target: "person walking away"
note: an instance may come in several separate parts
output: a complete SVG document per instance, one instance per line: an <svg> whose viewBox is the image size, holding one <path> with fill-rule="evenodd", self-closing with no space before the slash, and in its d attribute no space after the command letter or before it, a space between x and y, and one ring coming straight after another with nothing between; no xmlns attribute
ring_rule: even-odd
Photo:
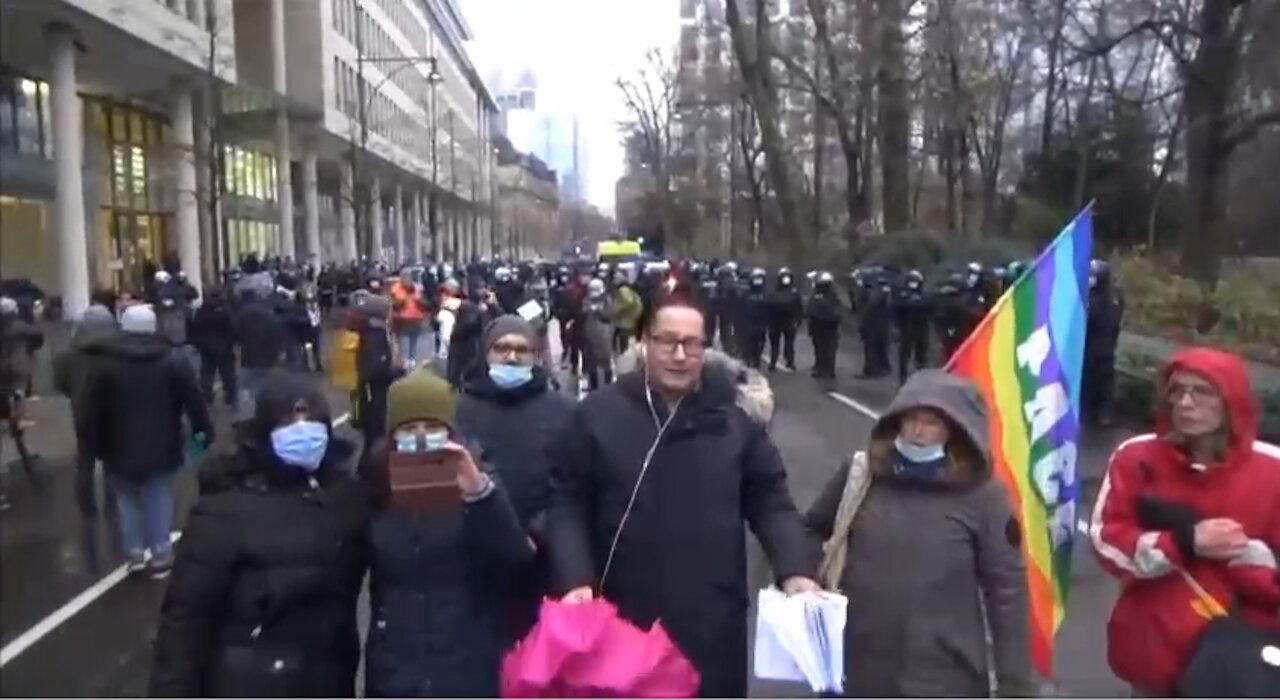
<svg viewBox="0 0 1280 700"><path fill-rule="evenodd" d="M215 399L214 390L215 375L221 381L223 400L226 407L235 409L237 397L237 380L235 363L236 329L235 320L222 287L215 285L207 289L203 302L193 315L189 330L190 339L200 357L200 385L206 402L212 405Z"/></svg>
<svg viewBox="0 0 1280 700"><path fill-rule="evenodd" d="M813 295L808 301L805 313L814 354L815 360L812 376L816 378L834 379L840 327L843 317L843 306L834 287L834 278L829 272L821 271L815 278Z"/></svg>
<svg viewBox="0 0 1280 700"><path fill-rule="evenodd" d="M625 272L614 272L615 284L612 296L612 301L615 312L615 328L613 340L613 352L619 355L627 351L634 337L644 311L641 299L626 277Z"/></svg>
<svg viewBox="0 0 1280 700"><path fill-rule="evenodd" d="M1245 363L1235 355L1214 348L1194 347L1175 353L1157 375L1156 432L1127 439L1112 454L1091 517L1089 535L1103 569L1119 580L1121 589L1107 624L1107 659L1114 674L1134 686L1136 696L1163 697L1182 694L1177 683L1216 607L1265 628L1280 629L1280 581L1277 577L1276 556L1280 549L1280 447L1257 440L1259 412Z"/></svg>
<svg viewBox="0 0 1280 700"><path fill-rule="evenodd" d="M754 268L750 275L747 286L738 300L738 307L735 317L736 330L739 340L738 356L750 367L754 369L760 368L769 326L769 294L766 288L767 276L763 268Z"/></svg>
<svg viewBox="0 0 1280 700"><path fill-rule="evenodd" d="M582 339L584 370L588 383L589 390L594 391L602 385L611 383L613 379L612 358L614 308L611 299L607 296L604 280L594 278L588 285L587 294L577 323L582 330Z"/></svg>
<svg viewBox="0 0 1280 700"><path fill-rule="evenodd" d="M364 439L361 453L362 459L373 446L374 442L386 432L386 410L387 392L391 384L403 370L395 343L390 334L391 303L384 297L372 295L366 298L358 310L357 330L359 337L356 354L357 382L354 425L361 430Z"/></svg>
<svg viewBox="0 0 1280 700"><path fill-rule="evenodd" d="M367 529L371 502L369 490L354 477L354 445L333 433L332 418L322 385L314 376L277 369L264 379L250 421L231 452L210 456L200 468L200 495L187 520L161 610L154 641L149 693L153 697L354 697L360 645L357 623L357 604L368 563Z"/></svg>
<svg viewBox="0 0 1280 700"><path fill-rule="evenodd" d="M30 480L36 482L35 459L26 445L23 424L23 405L28 395L32 373L33 353L43 342L43 336L35 326L21 317L18 302L10 297L0 295L0 421L5 423L8 438L13 442L23 468ZM0 451L0 494L0 508L8 508L8 463ZM4 436L0 436L0 448L2 448Z"/></svg>
<svg viewBox="0 0 1280 700"><path fill-rule="evenodd" d="M929 321L933 314L931 302L924 288L925 277L918 270L912 269L907 272L902 285L893 298L893 314L899 335L898 368L900 385L904 385L912 371L924 368L928 366Z"/></svg>
<svg viewBox="0 0 1280 700"><path fill-rule="evenodd" d="M183 416L189 421L193 437L206 447L213 442L214 432L192 368L178 348L157 332L156 314L148 305L134 305L123 312L119 323L122 331L102 346L102 361L93 367L89 391L91 435L94 456L102 460L117 505L121 541L130 572L146 570L152 577L165 578L173 562L170 535L174 507L172 481L184 461Z"/></svg>
<svg viewBox="0 0 1280 700"><path fill-rule="evenodd" d="M572 398L556 389L546 368L537 364L533 353L536 329L517 316L503 316L491 322L485 333L487 373L469 381L458 400L457 419L459 429L483 447L485 461L491 464L505 487L521 522L540 522L548 502L548 484L551 466L548 455L553 443L566 427L575 403ZM546 585L545 557L539 555L529 576L513 579L505 594L514 639L522 638L531 626ZM534 528L535 541L541 538L540 528ZM538 542L539 552L546 546Z"/></svg>
<svg viewBox="0 0 1280 700"><path fill-rule="evenodd" d="M189 346L188 328L191 317L191 306L193 301L188 292L190 285L178 280L169 271L161 270L155 274L155 293L154 309L157 317L158 333L169 340L194 366L196 352Z"/></svg>
<svg viewBox="0 0 1280 700"><path fill-rule="evenodd" d="M370 625L366 650L365 697L496 697L500 694L499 669L502 653L514 643L511 592L530 591L534 606L543 592L534 565L537 546L530 523L512 506L517 500L525 505L539 493L545 498L545 482L515 480L515 486L484 457L483 450L459 424L455 391L446 381L427 371L417 371L392 384L388 400L388 432L371 451L360 469L377 496L377 509L371 526ZM435 466L452 477L431 503L405 496L390 473L390 459L395 458L397 470Z"/></svg>
<svg viewBox="0 0 1280 700"><path fill-rule="evenodd" d="M392 308L392 330L399 347L399 354L407 368L412 368L416 363L418 356L418 343L428 316L428 306L407 268L390 288Z"/></svg>
<svg viewBox="0 0 1280 700"><path fill-rule="evenodd" d="M1122 292L1113 283L1110 264L1102 260L1092 260L1090 267L1090 283L1082 392L1083 419L1094 425L1105 427L1110 425L1115 375L1116 351L1123 321L1125 302Z"/></svg>
<svg viewBox="0 0 1280 700"><path fill-rule="evenodd" d="M938 370L921 370L909 379L871 431L867 449L845 463L830 479L806 515L806 523L824 541L823 584L846 595L858 607L847 616L844 641L845 694L854 697L988 697L991 674L996 678L996 697L1036 697L1028 646L1028 597L1020 531L1006 487L992 475L986 408L974 384ZM861 500L845 503L846 493L861 494Z"/></svg>
<svg viewBox="0 0 1280 700"><path fill-rule="evenodd" d="M787 369L792 372L796 371L795 354L795 342L797 330L804 318L803 303L794 282L794 277L790 269L784 267L779 270L776 286L768 301L768 333L770 362L769 366L770 372L777 369L780 351Z"/></svg>
<svg viewBox="0 0 1280 700"><path fill-rule="evenodd" d="M662 299L645 334L642 368L587 396L574 410L568 429L555 441L552 456L551 504L546 518L553 591L569 602L584 602L598 595L617 605L620 616L643 628L659 620L699 673L701 697L744 697L747 691L747 590L745 521L760 541L780 587L790 594L814 590L818 554L790 497L783 462L766 429L772 397L740 390L734 373L722 366L705 364L704 319L692 301L677 296Z"/></svg>
<svg viewBox="0 0 1280 700"><path fill-rule="evenodd" d="M76 467L75 496L81 515L87 520L97 519L98 509L95 487L98 461L95 457L92 437L94 426L89 396L89 391L94 365L98 362L105 344L111 341L119 329L116 318L106 306L95 303L86 309L73 335L70 349L56 359L54 368L55 382L60 392L69 398L76 440Z"/></svg>
<svg viewBox="0 0 1280 700"><path fill-rule="evenodd" d="M273 290L268 280L266 285L240 286L240 306L234 316L236 341L240 352L240 371L236 382L239 390L238 416L243 419L250 415L256 402L256 397L268 372L279 365L283 359L289 332L276 307Z"/></svg>

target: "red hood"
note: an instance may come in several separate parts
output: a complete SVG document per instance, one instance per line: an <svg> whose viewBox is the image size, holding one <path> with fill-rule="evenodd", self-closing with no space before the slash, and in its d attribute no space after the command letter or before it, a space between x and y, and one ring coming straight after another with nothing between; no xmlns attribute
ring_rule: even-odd
<svg viewBox="0 0 1280 700"><path fill-rule="evenodd" d="M1247 366L1238 356L1221 350L1205 347L1194 347L1185 349L1173 355L1161 370L1159 376L1161 387L1166 384L1171 373L1176 370L1184 370L1194 372L1204 377L1215 386L1223 398L1229 421L1228 449L1224 459L1225 464L1237 464L1251 453L1256 436L1259 413L1257 403L1252 391ZM1157 432L1163 436L1171 430L1166 402L1161 401L1157 410Z"/></svg>

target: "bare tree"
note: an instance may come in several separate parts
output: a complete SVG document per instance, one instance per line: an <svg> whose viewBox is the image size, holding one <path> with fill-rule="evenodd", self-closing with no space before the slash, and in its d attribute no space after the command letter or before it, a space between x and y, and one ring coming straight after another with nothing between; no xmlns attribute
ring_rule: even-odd
<svg viewBox="0 0 1280 700"><path fill-rule="evenodd" d="M657 49L647 52L645 63L631 78L618 78L616 83L629 113L629 119L620 125L625 135L633 135L632 145L636 150L640 164L648 170L653 186L653 193L660 210L660 219L664 235L675 234L675 203L673 193L673 174L677 152L676 131L677 111L678 63L675 58Z"/></svg>

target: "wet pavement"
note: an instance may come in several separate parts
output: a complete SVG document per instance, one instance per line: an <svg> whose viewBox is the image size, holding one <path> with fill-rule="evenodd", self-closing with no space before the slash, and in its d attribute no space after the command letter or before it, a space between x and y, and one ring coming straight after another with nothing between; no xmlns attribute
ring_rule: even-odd
<svg viewBox="0 0 1280 700"><path fill-rule="evenodd" d="M13 476L12 510L0 514L0 640L5 644L0 672L0 696L128 697L144 694L151 651L150 643L165 583L129 578L103 588L99 582L113 574L122 562L109 513L92 522L83 521L72 499L74 441L67 426L60 435L55 428L57 412L67 409L53 398L42 402L32 440L43 455L44 485L34 490L19 473ZM822 383L807 376L812 354L803 335L798 342L799 373L776 372L771 377L778 407L771 431L788 465L792 492L801 509L809 504L840 462L864 444L874 421L870 416L828 396L836 391L875 413L887 405L896 388L891 381L860 381L854 377L859 361L855 347L846 341L840 354L837 380ZM1115 593L1112 581L1099 570L1083 537L1078 543L1070 607L1058 639L1057 682L1049 692L1086 697L1117 696L1128 691L1105 667L1104 623ZM1081 465L1088 486L1081 513L1087 514L1105 466L1106 455L1119 435L1089 437ZM807 689L796 685L752 680L752 697L812 696ZM749 551L748 574L753 590L768 584L770 573L754 541ZM194 497L194 477L185 469L178 490L178 528ZM13 642L34 628L48 633L13 657ZM347 398L335 390L331 394L336 416L346 413ZM70 602L77 603L74 614L48 619ZM565 391L573 392L577 382L564 377Z"/></svg>

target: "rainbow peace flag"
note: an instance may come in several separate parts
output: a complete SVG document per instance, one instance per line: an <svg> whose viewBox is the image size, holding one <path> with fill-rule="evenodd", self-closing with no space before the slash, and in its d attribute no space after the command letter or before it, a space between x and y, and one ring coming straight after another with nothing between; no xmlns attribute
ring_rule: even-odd
<svg viewBox="0 0 1280 700"><path fill-rule="evenodd" d="M1006 291L949 362L947 370L976 382L986 401L995 474L1007 487L1022 528L1029 590L1032 661L1044 677L1052 677L1054 634L1065 615L1079 490L1076 469L1080 429L1079 409L1086 326L1089 267L1092 251L1092 211L1087 207L1063 230L1023 276Z"/></svg>

